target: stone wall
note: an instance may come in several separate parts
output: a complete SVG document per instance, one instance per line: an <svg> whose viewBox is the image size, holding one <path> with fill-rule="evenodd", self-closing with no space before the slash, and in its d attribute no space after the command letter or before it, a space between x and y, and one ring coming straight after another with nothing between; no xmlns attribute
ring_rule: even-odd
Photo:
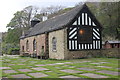
<svg viewBox="0 0 120 80"><path fill-rule="evenodd" d="M120 48L110 48L108 49L102 49L101 52L103 57L114 58L120 58Z"/></svg>
<svg viewBox="0 0 120 80"><path fill-rule="evenodd" d="M39 35L36 37L37 39L36 38L37 42L37 55L42 55L42 45L44 48L44 54L46 52L45 49L46 51L45 39L46 35L44 34L40 34L42 35Z"/></svg>
<svg viewBox="0 0 120 80"><path fill-rule="evenodd" d="M109 58L120 58L120 53L119 55L120 49L114 48L110 49L106 49L96 50L89 50L75 51L68 51L68 55L67 55L66 59L70 59L81 58L97 58L101 57L104 58L102 57Z"/></svg>
<svg viewBox="0 0 120 80"><path fill-rule="evenodd" d="M41 53L42 46L44 46L44 52L46 48L45 45L45 36L47 35L43 34L40 34L42 35L34 36L23 39L20 40L20 53L28 53L30 54L37 53L37 55L40 55ZM33 51L33 40L35 39L37 43L36 51ZM29 50L27 52L26 45L27 39L29 42L28 41L29 45ZM22 50L22 46L24 46L24 52Z"/></svg>
<svg viewBox="0 0 120 80"><path fill-rule="evenodd" d="M36 39L36 36L32 36L34 37L30 37L23 39L20 40L20 53L27 53L32 54L33 52L33 40ZM29 43L28 41L29 47L28 51L26 48L26 43L28 39ZM24 51L22 50L22 46L24 46Z"/></svg>
<svg viewBox="0 0 120 80"><path fill-rule="evenodd" d="M64 59L64 29L60 30L59 30L52 32L49 33L49 58L54 59ZM56 43L57 48L56 46L56 51L53 51L52 48L52 39L54 36L57 40L57 45Z"/></svg>

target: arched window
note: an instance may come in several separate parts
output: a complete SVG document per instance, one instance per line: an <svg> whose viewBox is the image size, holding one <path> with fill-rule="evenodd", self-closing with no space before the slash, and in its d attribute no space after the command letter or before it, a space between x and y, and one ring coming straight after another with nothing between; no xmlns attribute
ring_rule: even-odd
<svg viewBox="0 0 120 80"><path fill-rule="evenodd" d="M53 37L52 40L52 50L55 51L56 51L56 45L57 41L56 37Z"/></svg>
<svg viewBox="0 0 120 80"><path fill-rule="evenodd" d="M36 51L36 45L37 43L35 39L33 41L33 51Z"/></svg>
<svg viewBox="0 0 120 80"><path fill-rule="evenodd" d="M24 46L22 46L22 52L24 52Z"/></svg>
<svg viewBox="0 0 120 80"><path fill-rule="evenodd" d="M27 39L26 46L26 51L29 51L29 41Z"/></svg>

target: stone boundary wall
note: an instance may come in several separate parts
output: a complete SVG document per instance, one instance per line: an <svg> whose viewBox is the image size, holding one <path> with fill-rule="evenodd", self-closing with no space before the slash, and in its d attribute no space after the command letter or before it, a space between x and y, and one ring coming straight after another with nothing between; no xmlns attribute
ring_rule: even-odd
<svg viewBox="0 0 120 80"><path fill-rule="evenodd" d="M81 58L96 58L100 57L113 58L120 58L120 49L116 48L111 48L113 49L108 49L94 50L88 50L74 51L68 51L68 55L67 55L66 59L70 59Z"/></svg>

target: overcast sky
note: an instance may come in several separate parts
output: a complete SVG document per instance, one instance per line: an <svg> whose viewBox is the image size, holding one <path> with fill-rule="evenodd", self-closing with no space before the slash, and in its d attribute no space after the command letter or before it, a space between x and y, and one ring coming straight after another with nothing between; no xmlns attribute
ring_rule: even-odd
<svg viewBox="0 0 120 80"><path fill-rule="evenodd" d="M16 13L16 12L21 10L26 7L31 5L36 6L40 8L42 7L46 7L52 5L62 5L67 7L71 7L75 5L75 4L79 2L82 2L87 1L85 0L1 0L0 5L0 32L4 32L7 31L6 26L10 21L13 17L14 15L12 14ZM88 1L98 1L100 0L86 0Z"/></svg>

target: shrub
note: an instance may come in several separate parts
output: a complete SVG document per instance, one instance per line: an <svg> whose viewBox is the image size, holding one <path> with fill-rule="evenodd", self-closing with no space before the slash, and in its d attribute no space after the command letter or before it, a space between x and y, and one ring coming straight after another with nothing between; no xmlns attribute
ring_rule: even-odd
<svg viewBox="0 0 120 80"><path fill-rule="evenodd" d="M19 54L19 48L10 48L8 51L9 56L10 55L14 55Z"/></svg>
<svg viewBox="0 0 120 80"><path fill-rule="evenodd" d="M15 44L5 43L3 41L2 46L2 53L5 54L10 54L10 50L14 48L15 49L19 49L19 45L17 44Z"/></svg>

